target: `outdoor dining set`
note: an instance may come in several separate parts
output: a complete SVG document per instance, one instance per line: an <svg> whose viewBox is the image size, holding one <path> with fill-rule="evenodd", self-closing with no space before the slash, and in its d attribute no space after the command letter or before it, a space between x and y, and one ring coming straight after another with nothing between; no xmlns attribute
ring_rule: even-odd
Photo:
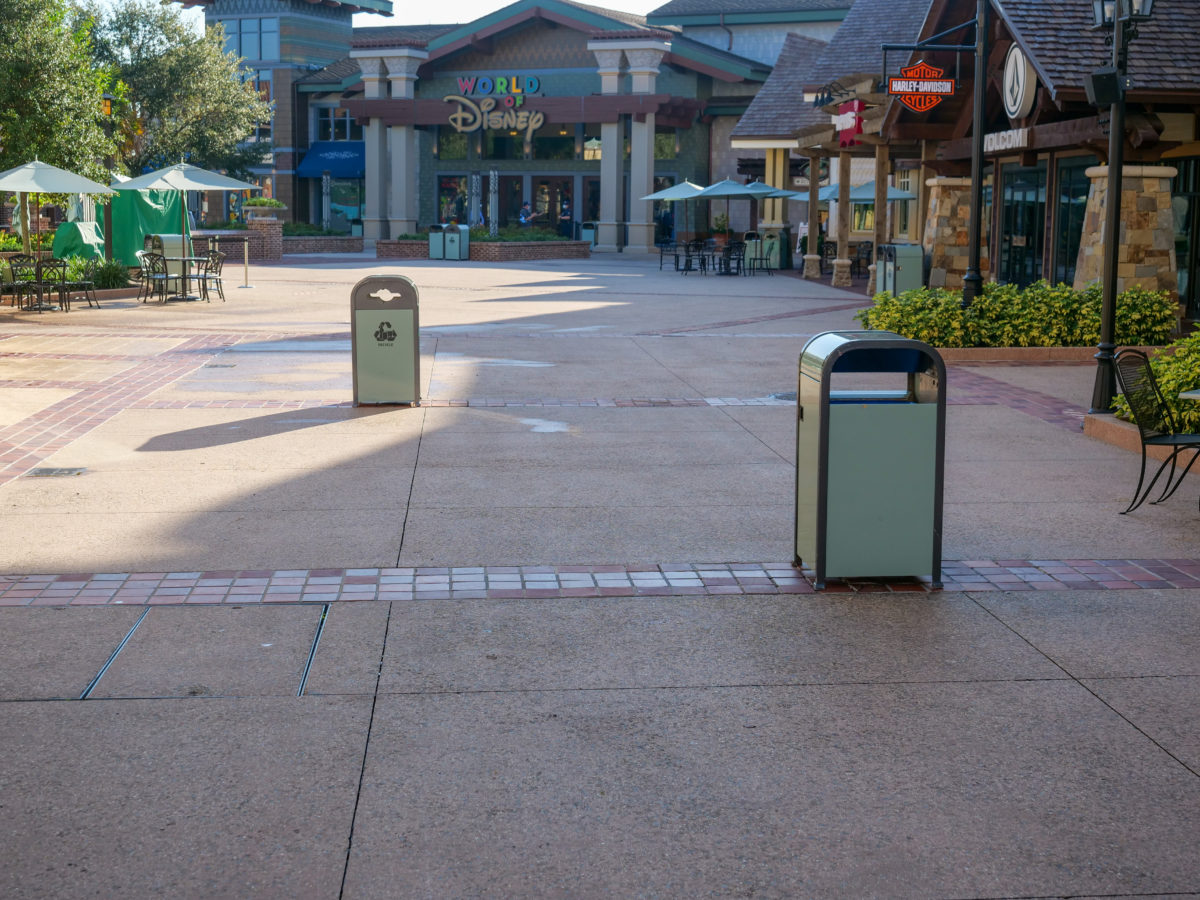
<svg viewBox="0 0 1200 900"><path fill-rule="evenodd" d="M732 240L720 246L712 239L659 243L660 259L660 271L666 258L672 255L675 270L684 274L691 272L712 273L719 275L755 274L761 271L773 276L768 257L762 254L760 241L748 236L754 233L747 233L747 240Z"/></svg>
<svg viewBox="0 0 1200 900"><path fill-rule="evenodd" d="M97 259L87 260L81 277L73 277L69 272L69 263L63 259L39 259L30 255L18 254L7 259L7 273L0 274L0 293L10 295L10 304L28 310L62 309L69 312L73 300L83 298L91 306L100 307L93 282Z"/></svg>

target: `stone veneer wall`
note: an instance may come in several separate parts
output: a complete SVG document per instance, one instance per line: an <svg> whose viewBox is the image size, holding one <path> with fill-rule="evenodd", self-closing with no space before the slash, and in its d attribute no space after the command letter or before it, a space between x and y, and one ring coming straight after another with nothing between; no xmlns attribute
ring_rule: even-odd
<svg viewBox="0 0 1200 900"><path fill-rule="evenodd" d="M472 242L469 247L470 261L498 262L555 259L589 258L591 254L591 243L582 241L536 241L532 242ZM380 240L375 243L377 258L428 259L428 240Z"/></svg>
<svg viewBox="0 0 1200 900"><path fill-rule="evenodd" d="M946 271L945 287L952 290L961 289L968 265L971 179L959 177L935 177L925 181L930 190L929 207L922 244L930 256L930 271L941 269ZM989 280L990 266L988 246L988 217L984 214L981 228L980 271L985 281Z"/></svg>
<svg viewBox="0 0 1200 900"><path fill-rule="evenodd" d="M1178 170L1164 166L1132 166L1126 165L1122 177L1116 289L1118 293L1134 286L1157 290L1166 290L1177 296L1177 263L1175 253L1171 185ZM1091 181L1077 261L1074 286L1078 289L1103 278L1104 232L1108 192L1108 166L1097 166L1085 170Z"/></svg>

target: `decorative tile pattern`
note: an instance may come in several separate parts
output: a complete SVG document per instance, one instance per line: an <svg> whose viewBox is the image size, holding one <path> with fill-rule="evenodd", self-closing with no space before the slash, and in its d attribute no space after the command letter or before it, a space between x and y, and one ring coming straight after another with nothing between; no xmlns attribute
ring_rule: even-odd
<svg viewBox="0 0 1200 900"><path fill-rule="evenodd" d="M765 563L562 566L480 566L135 573L95 573L0 575L0 606L291 603L373 600L563 599L646 596L813 594L812 571L777 562ZM943 591L989 591L1175 589L1200 587L1200 560L1004 560L947 561L943 568ZM933 593L930 578L884 580L872 579L829 580L824 592Z"/></svg>

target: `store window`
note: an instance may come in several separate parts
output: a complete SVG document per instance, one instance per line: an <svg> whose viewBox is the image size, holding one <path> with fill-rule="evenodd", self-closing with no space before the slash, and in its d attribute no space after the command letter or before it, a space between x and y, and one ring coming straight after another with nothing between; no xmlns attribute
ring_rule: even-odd
<svg viewBox="0 0 1200 900"><path fill-rule="evenodd" d="M255 87L261 99L266 102L271 102L273 98L272 70L264 69L254 72L254 81ZM251 140L270 143L272 139L273 116L265 121L257 124Z"/></svg>
<svg viewBox="0 0 1200 900"><path fill-rule="evenodd" d="M499 130L489 130L484 132L483 143L483 155L484 159L507 160L521 160L526 158L523 133L514 129L509 131Z"/></svg>
<svg viewBox="0 0 1200 900"><path fill-rule="evenodd" d="M675 159L678 155L679 147L678 131L674 128L657 127L654 139L654 159L659 160Z"/></svg>
<svg viewBox="0 0 1200 900"><path fill-rule="evenodd" d="M915 225L917 201L913 200L893 202L892 207L895 215L894 226L894 234L896 238L905 238L909 240L915 240ZM915 195L918 191L914 190L914 169L899 170L896 174L896 185L898 189L910 192Z"/></svg>
<svg viewBox="0 0 1200 900"><path fill-rule="evenodd" d="M466 224L468 215L468 178L464 175L443 175L438 177L438 221L442 223L457 223Z"/></svg>
<svg viewBox="0 0 1200 900"><path fill-rule="evenodd" d="M875 207L874 203L851 203L852 215L851 230L860 232L869 231L873 232L875 220Z"/></svg>
<svg viewBox="0 0 1200 900"><path fill-rule="evenodd" d="M355 121L346 110L330 107L318 107L316 111L316 140L327 141L363 140L362 126Z"/></svg>
<svg viewBox="0 0 1200 900"><path fill-rule="evenodd" d="M1001 167L1002 184L999 263L997 273L999 281L1025 287L1042 278L1045 225L1047 162L1041 159L1034 167L1006 164Z"/></svg>
<svg viewBox="0 0 1200 900"><path fill-rule="evenodd" d="M437 142L437 156L443 160L464 160L468 158L468 135L443 127L438 129Z"/></svg>
<svg viewBox="0 0 1200 900"><path fill-rule="evenodd" d="M1090 188L1090 180L1086 174L1086 168L1097 165L1097 158L1090 155L1059 160L1057 167L1057 203L1055 227L1055 237L1054 282L1073 284L1087 201Z"/></svg>
<svg viewBox="0 0 1200 900"><path fill-rule="evenodd" d="M575 147L575 128L573 124L561 123L546 123L534 133L531 144L532 158L543 160L572 160L576 158Z"/></svg>
<svg viewBox="0 0 1200 900"><path fill-rule="evenodd" d="M1185 304L1186 316L1190 320L1200 319L1200 235L1200 227L1196 226L1200 218L1200 158L1194 157L1169 161L1178 170L1172 188L1172 199L1179 299Z"/></svg>
<svg viewBox="0 0 1200 900"><path fill-rule="evenodd" d="M225 33L225 50L247 60L276 61L280 60L279 18L246 18L244 19L226 19L219 22Z"/></svg>

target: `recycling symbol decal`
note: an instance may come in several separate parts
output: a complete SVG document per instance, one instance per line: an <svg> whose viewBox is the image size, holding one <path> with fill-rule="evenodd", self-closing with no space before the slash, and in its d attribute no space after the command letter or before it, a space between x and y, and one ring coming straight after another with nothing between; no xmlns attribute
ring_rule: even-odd
<svg viewBox="0 0 1200 900"><path fill-rule="evenodd" d="M375 339L381 343L388 343L396 341L397 333L390 322L382 321L379 325L374 334Z"/></svg>

